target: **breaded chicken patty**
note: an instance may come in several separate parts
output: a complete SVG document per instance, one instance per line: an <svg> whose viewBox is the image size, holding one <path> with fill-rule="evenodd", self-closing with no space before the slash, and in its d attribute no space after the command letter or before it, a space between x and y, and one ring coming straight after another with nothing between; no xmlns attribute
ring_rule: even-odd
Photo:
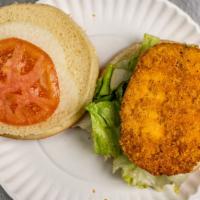
<svg viewBox="0 0 200 200"><path fill-rule="evenodd" d="M133 163L155 175L173 175L181 173L191 172L200 160L200 49L182 44L174 43L160 43L149 50L140 58L135 71L132 76L123 98L120 115L121 117L121 134L120 143L124 152Z"/></svg>

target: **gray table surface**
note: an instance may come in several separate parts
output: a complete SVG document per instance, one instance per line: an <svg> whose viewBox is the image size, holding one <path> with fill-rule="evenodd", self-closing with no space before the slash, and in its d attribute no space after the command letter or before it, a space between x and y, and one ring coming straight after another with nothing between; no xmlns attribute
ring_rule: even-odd
<svg viewBox="0 0 200 200"><path fill-rule="evenodd" d="M200 11L199 13L200 7L200 0L169 0L179 6L182 9L191 16L194 20L195 21L199 24L200 24ZM6 5L10 4L14 2L18 2L22 3L25 2L34 2L38 0L0 0L0 6ZM2 187L0 185L0 200L11 200L11 199Z"/></svg>

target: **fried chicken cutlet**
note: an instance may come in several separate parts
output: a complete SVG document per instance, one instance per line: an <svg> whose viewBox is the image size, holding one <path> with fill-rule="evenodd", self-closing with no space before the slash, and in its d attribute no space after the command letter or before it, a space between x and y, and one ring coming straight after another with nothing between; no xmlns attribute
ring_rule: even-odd
<svg viewBox="0 0 200 200"><path fill-rule="evenodd" d="M124 95L122 103L120 115L121 119L121 134L120 143L124 152L132 162L154 175L173 175L181 173L191 172L200 160L200 49L182 44L164 42L153 47L143 55L141 57L132 76Z"/></svg>

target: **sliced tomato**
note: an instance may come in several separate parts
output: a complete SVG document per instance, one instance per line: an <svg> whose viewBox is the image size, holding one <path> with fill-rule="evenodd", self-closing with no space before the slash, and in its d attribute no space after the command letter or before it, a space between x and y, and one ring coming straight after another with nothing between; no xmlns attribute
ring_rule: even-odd
<svg viewBox="0 0 200 200"><path fill-rule="evenodd" d="M47 120L53 113L57 107L59 103L59 87L57 75L54 64L49 56L42 49L27 41L16 38L10 38L6 39L0 40L0 120L1 122L13 125L29 125L41 122Z"/></svg>

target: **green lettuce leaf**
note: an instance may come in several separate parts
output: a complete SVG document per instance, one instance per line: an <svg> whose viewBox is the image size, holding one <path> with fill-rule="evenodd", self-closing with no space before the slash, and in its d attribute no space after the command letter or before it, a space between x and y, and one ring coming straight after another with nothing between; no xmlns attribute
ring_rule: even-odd
<svg viewBox="0 0 200 200"><path fill-rule="evenodd" d="M115 91L115 97L118 102L121 103L124 93L128 83L126 81L122 81L124 82L121 82L118 86Z"/></svg>
<svg viewBox="0 0 200 200"><path fill-rule="evenodd" d="M120 153L121 151L119 145L119 113L119 105L117 101L101 101L103 102L93 103L89 104L86 109L89 111L91 117L92 125L92 135L95 153L102 155L106 157L117 157Z"/></svg>
<svg viewBox="0 0 200 200"><path fill-rule="evenodd" d="M95 95L93 99L93 102L89 104L86 108L90 115L92 122L92 137L94 145L94 149L96 153L108 157L112 157L110 156L116 157L121 150L119 144L120 121L119 118L119 109L121 101L129 80L131 74L137 63L137 61L140 55L149 48L159 42L158 38L145 34L143 41L138 51L134 52L130 60L126 61L122 61L113 65L108 65L102 76L98 79L95 92ZM120 68L130 72L131 71L125 80L119 80L115 89L111 89L111 82L112 76L114 71Z"/></svg>
<svg viewBox="0 0 200 200"><path fill-rule="evenodd" d="M121 69L125 69L131 71L132 73L135 68L137 64L139 57L145 52L152 47L160 42L160 39L154 36L152 36L148 34L144 34L144 37L142 43L140 45L139 49L135 52L133 54L129 60L123 60L116 64L116 67Z"/></svg>
<svg viewBox="0 0 200 200"><path fill-rule="evenodd" d="M130 185L136 186L140 188L147 188L149 187L159 191L163 189L165 185L169 184L173 184L176 191L178 191L177 189L179 188L181 184L188 176L188 174L181 174L173 176L156 176L152 175L145 170L142 169L138 167L128 160L128 158L123 155L120 156L114 159L113 164L113 173L114 173L119 170L121 171L122 179Z"/></svg>
<svg viewBox="0 0 200 200"><path fill-rule="evenodd" d="M112 76L114 69L112 65L108 65L103 74L103 76L98 79L96 87L94 99L97 100L99 100L103 97L110 96L111 92L110 84Z"/></svg>
<svg viewBox="0 0 200 200"><path fill-rule="evenodd" d="M141 47L140 48L140 53L144 53L146 51L150 48L159 43L160 41L160 39L159 38L148 34L144 34L144 36Z"/></svg>

